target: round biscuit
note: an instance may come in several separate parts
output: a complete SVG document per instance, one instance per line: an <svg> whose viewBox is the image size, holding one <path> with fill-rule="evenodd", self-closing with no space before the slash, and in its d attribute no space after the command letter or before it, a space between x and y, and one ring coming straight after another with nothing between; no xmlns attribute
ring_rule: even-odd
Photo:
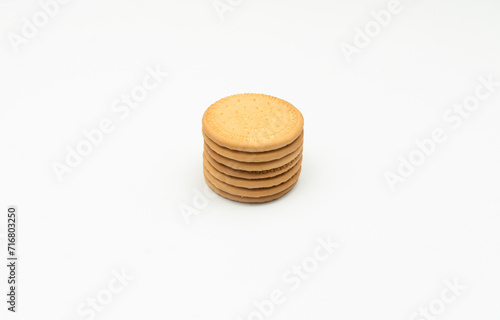
<svg viewBox="0 0 500 320"><path fill-rule="evenodd" d="M204 174L207 179L216 187L221 190L234 195L253 198L269 196L276 194L286 189L296 182L300 175L300 166L298 171L287 181L279 185L267 188L251 189L232 186L226 183L221 181L216 178L204 167Z"/></svg>
<svg viewBox="0 0 500 320"><path fill-rule="evenodd" d="M289 144L279 149L261 152L257 152L253 153L241 151L233 150L223 147L218 145L213 141L203 132L202 132L205 142L213 151L222 156L231 159L242 162L265 162L274 160L279 159L289 154L298 149L301 144L303 140L303 130L298 138Z"/></svg>
<svg viewBox="0 0 500 320"><path fill-rule="evenodd" d="M205 176L205 180L207 184L214 192L223 197L230 200L245 203L264 203L279 199L287 193L292 190L296 183L284 190L274 195L262 197L254 198L245 197L233 195L216 188Z"/></svg>
<svg viewBox="0 0 500 320"><path fill-rule="evenodd" d="M203 116L202 121L203 130L210 139L219 145L234 150L252 152L260 152L278 149L288 145L300 135L303 128L304 120L300 111L287 101L269 95L261 94L246 93L229 96L218 101L208 107Z"/></svg>
<svg viewBox="0 0 500 320"><path fill-rule="evenodd" d="M298 149L291 153L279 159L274 160L265 162L259 162L255 163L251 162L242 162L227 158L220 155L215 152L205 143L205 149L211 157L220 163L224 165L232 168L237 170L250 171L262 171L271 169L278 168L288 163L302 153L302 144Z"/></svg>
<svg viewBox="0 0 500 320"><path fill-rule="evenodd" d="M221 181L233 186L251 189L260 188L267 188L272 187L278 185L287 181L300 169L301 161L300 161L289 170L279 175L273 177L260 179L252 179L254 180L233 177L225 174L221 172L214 168L208 160L204 157L204 166L207 170L210 173L216 178Z"/></svg>
<svg viewBox="0 0 500 320"><path fill-rule="evenodd" d="M252 180L255 179L261 179L273 177L284 173L294 167L296 163L300 162L302 159L302 154L300 154L294 159L290 162L278 168L261 171L248 171L236 170L219 163L210 156L206 150L205 150L203 154L204 158L216 169L226 175L234 177Z"/></svg>

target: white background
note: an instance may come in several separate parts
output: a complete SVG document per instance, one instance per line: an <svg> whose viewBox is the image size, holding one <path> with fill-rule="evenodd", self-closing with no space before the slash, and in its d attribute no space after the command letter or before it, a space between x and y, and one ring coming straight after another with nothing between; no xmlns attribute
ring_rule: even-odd
<svg viewBox="0 0 500 320"><path fill-rule="evenodd" d="M455 130L443 120L444 112L473 94L481 76L500 80L500 2L491 0L401 1L402 11L348 63L339 46L344 42L352 44L357 30L373 19L369 12L387 8L388 1L337 1L245 0L220 19L210 0L170 1L149 0L71 1L16 52L8 39L12 33L21 34L23 21L41 10L37 1L1 0L0 5L0 156L1 260L5 261L7 205L19 206L19 312L15 317L6 312L6 267L0 268L1 319L88 319L77 314L77 308L105 290L115 271L124 270L135 278L94 318L99 319L245 319L254 310L253 301L267 299L274 289L285 291L287 301L276 307L269 319L406 319L441 295L445 279L456 279L468 288L435 319L498 319L500 315L500 134L500 88ZM306 121L302 176L293 191L278 201L263 205L246 205L215 197L187 222L178 207L192 206L197 191L203 191L201 117L206 108L221 97L240 92L266 93L285 99L301 110ZM383 175L389 171L397 173L398 156L407 157L416 147L414 140L428 138L436 127L445 129L448 138L393 193ZM60 183L52 168L54 162L64 163L67 149L83 140L82 130L94 129L103 118L113 119L116 128ZM342 245L293 292L281 279L284 272L313 254L318 239L331 235ZM156 64L171 75L122 121L110 109L113 101L130 92Z"/></svg>

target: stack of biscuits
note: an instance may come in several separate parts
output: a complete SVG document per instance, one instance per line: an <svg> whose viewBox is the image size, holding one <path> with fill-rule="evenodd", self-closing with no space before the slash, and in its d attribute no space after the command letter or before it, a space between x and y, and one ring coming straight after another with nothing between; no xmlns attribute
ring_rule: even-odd
<svg viewBox="0 0 500 320"><path fill-rule="evenodd" d="M236 201L250 203L261 203L270 201L280 198L294 187L299 177L301 170L303 143L303 117L299 110L289 103L283 100L272 96L261 94L237 94L222 99L213 104L205 111L202 121L202 131L204 139L204 147L203 160L205 181L212 190L223 197Z"/></svg>

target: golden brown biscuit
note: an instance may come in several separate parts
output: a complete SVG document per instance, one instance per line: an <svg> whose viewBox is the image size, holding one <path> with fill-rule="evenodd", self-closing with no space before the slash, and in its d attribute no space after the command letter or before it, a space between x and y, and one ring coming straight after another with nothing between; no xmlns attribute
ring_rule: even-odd
<svg viewBox="0 0 500 320"><path fill-rule="evenodd" d="M287 145L293 141L301 134L304 122L302 114L291 104L281 99L269 95L248 93L233 95L222 99L214 103L205 111L202 121L203 129L207 136L218 145L234 150L250 152L260 152L278 149Z"/></svg>
<svg viewBox="0 0 500 320"><path fill-rule="evenodd" d="M227 158L220 155L215 152L205 143L205 149L212 158L218 162L224 165L232 168L236 170L251 171L262 171L271 169L278 168L290 162L298 156L302 151L302 144L298 149L282 158L266 162L260 162L256 163L250 162L242 162Z"/></svg>
<svg viewBox="0 0 500 320"><path fill-rule="evenodd" d="M229 149L218 145L213 141L202 131L205 143L209 146L211 150L224 157L242 162L265 162L274 160L279 159L289 154L298 149L301 144L303 140L303 130L298 138L289 144L279 149L261 152L252 153L234 150Z"/></svg>
<svg viewBox="0 0 500 320"><path fill-rule="evenodd" d="M278 168L262 171L248 171L236 170L221 164L216 161L204 150L203 156L214 168L226 175L239 178L248 179L260 179L273 177L284 173L292 168L299 162L303 159L301 154L294 159L290 162Z"/></svg>
<svg viewBox="0 0 500 320"><path fill-rule="evenodd" d="M238 196L233 195L216 188L205 176L205 180L207 184L214 192L227 199L240 202L247 203L263 203L272 201L277 199L281 197L285 194L292 190L295 185L296 184L294 184L283 191L274 195L270 196L263 197L253 198Z"/></svg>
<svg viewBox="0 0 500 320"><path fill-rule="evenodd" d="M256 179L251 180L233 177L224 174L220 172L212 166L208 160L204 158L204 167L216 178L221 181L233 186L251 189L260 188L265 188L272 187L278 185L287 181L300 169L301 161L300 161L294 166L289 170L279 175L270 178Z"/></svg>
<svg viewBox="0 0 500 320"><path fill-rule="evenodd" d="M233 195L245 197L255 198L260 197L271 196L278 193L283 191L292 185L298 180L300 173L300 166L298 172L293 175L289 180L279 185L267 188L250 189L232 186L226 183L221 181L216 178L204 167L204 174L206 179L207 179L218 189Z"/></svg>

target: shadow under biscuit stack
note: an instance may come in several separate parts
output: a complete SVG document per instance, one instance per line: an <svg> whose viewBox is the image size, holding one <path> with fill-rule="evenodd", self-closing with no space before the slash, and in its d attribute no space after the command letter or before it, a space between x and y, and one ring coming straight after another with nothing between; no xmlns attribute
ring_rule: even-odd
<svg viewBox="0 0 500 320"><path fill-rule="evenodd" d="M204 140L203 165L203 170L206 183L212 190L221 196L231 200L249 203L260 203L276 200L291 190L297 183L301 170L303 143L303 117L299 110L289 103L281 99L263 94L239 94L220 99L205 111L202 121L202 132Z"/></svg>

